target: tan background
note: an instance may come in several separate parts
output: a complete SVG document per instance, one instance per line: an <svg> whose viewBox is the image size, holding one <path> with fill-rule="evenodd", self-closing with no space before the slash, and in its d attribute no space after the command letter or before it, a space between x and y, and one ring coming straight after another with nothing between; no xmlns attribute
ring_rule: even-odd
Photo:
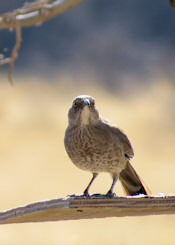
<svg viewBox="0 0 175 245"><path fill-rule="evenodd" d="M63 144L64 132L67 125L67 112L71 104L72 99L79 94L90 94L96 98L96 104L102 115L115 123L125 131L132 143L135 150L135 156L132 162L141 177L147 184L154 194L161 192L166 194L175 193L175 158L174 154L175 138L175 127L174 123L175 115L174 107L175 103L174 89L169 81L161 79L156 81L150 85L129 89L118 96L118 91L108 92L97 83L95 87L88 82L92 79L82 77L83 83L88 85L82 85L80 80L77 84L68 76L54 78L52 83L48 84L47 79L34 77L15 77L15 84L13 88L8 84L6 78L1 76L0 81L0 195L0 211L42 200L63 197L69 194L79 193L83 191L91 177L90 173L81 171L75 167L67 157ZM175 216L159 216L115 218L57 222L31 224L1 225L0 230L0 244L64 244L123 244L175 244L174 228L175 224ZM111 184L111 177L107 174L101 174L93 184L91 192L105 193ZM119 195L124 195L118 183L114 190Z"/></svg>

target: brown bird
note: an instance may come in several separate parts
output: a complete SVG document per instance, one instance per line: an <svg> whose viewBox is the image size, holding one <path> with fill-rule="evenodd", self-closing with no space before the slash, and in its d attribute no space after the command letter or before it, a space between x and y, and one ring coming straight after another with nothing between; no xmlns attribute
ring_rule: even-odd
<svg viewBox="0 0 175 245"><path fill-rule="evenodd" d="M111 174L113 181L111 187L106 195L109 197L113 197L113 188L118 178L120 180L126 194L129 195L135 195L142 194L149 195L150 191L149 190L140 178L130 163L130 160L134 155L133 149L129 140L122 130L116 127L108 121L101 117L96 107L94 98L88 95L80 95L73 100L72 106L69 111L68 116L69 121L64 140L66 151L73 163L79 168L83 170L89 171L94 175L84 192L84 196L90 196L88 192L91 185L100 172L107 172Z"/></svg>

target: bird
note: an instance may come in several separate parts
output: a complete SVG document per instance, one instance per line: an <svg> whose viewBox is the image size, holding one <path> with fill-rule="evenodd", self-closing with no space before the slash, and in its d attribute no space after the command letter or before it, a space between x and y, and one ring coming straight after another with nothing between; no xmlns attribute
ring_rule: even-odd
<svg viewBox="0 0 175 245"><path fill-rule="evenodd" d="M122 130L100 115L95 103L95 99L88 95L78 95L73 101L68 113L68 126L65 133L64 142L65 148L68 155L72 162L79 168L92 173L92 179L84 191L82 196L89 197L89 189L93 182L100 173L105 172L109 173L112 177L112 184L109 190L106 194L107 197L114 197L115 194L113 190L117 180L120 180L125 194L131 196L142 194L146 195L150 195L151 193L148 187L146 186L133 167L130 162L131 158L133 158L134 154L133 148L127 136Z"/></svg>

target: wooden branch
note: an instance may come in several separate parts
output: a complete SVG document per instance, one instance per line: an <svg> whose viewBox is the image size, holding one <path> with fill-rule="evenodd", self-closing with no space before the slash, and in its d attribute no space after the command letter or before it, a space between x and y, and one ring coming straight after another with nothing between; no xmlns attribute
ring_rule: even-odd
<svg viewBox="0 0 175 245"><path fill-rule="evenodd" d="M22 40L21 35L21 29L18 25L18 27L16 27L16 42L11 54L11 57L9 58L4 58L3 54L0 58L0 66L7 64L11 64L10 65L8 73L8 79L12 86L13 82L12 81L12 73L14 66L15 60L16 60L18 56L18 52L20 48Z"/></svg>
<svg viewBox="0 0 175 245"><path fill-rule="evenodd" d="M45 1L38 1L31 3L25 4L22 8L0 15L0 29L6 29L20 27L18 26L23 27L36 26L62 13L78 4L84 0L52 0L52 2L48 0L43 0Z"/></svg>
<svg viewBox="0 0 175 245"><path fill-rule="evenodd" d="M22 40L21 35L21 27L17 26L19 27L16 27L16 43L14 47L11 55L10 62L9 61L10 65L8 75L8 79L11 83L12 85L12 73L14 66L15 60L16 60L18 56L18 52L20 48Z"/></svg>
<svg viewBox="0 0 175 245"><path fill-rule="evenodd" d="M21 29L22 27L37 26L44 22L45 21L50 19L62 13L72 7L73 7L84 0L51 0L53 1L47 0L41 0L31 3L26 3L22 8L0 15L0 29L7 29L7 28L11 30L15 29L16 31L16 42L14 47L10 58L4 58L4 56L0 54L0 66L7 64L10 64L8 75L8 79L11 84L12 84L12 73L14 66L15 60L16 60L18 56L18 52L21 44Z"/></svg>
<svg viewBox="0 0 175 245"><path fill-rule="evenodd" d="M72 198L58 199L43 201L27 205L23 207L19 207L8 211L0 212L0 224L18 223L35 222L57 221L64 220L90 219L95 218L115 217L134 216L156 215L165 214L175 214L175 196L161 197L150 197L146 196L142 197L116 197L111 199L103 198L92 198L88 199L84 198Z"/></svg>

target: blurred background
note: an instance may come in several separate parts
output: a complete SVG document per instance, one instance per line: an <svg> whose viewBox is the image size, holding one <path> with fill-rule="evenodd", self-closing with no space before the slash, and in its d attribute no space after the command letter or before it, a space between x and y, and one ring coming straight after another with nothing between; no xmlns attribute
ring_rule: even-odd
<svg viewBox="0 0 175 245"><path fill-rule="evenodd" d="M100 113L125 131L131 141L135 151L135 156L131 163L155 196L161 192L167 195L175 192L174 180L175 176L175 158L174 154L175 138L175 95L175 53L174 49L175 37L175 12L169 7L169 1L133 0L120 1L86 0L72 9L38 27L34 27L23 29L23 41L13 74L14 87L9 86L7 79L7 67L1 67L0 72L0 198L0 211L42 200L64 197L69 194L80 193L84 190L91 177L90 173L79 170L72 164L65 152L63 142L65 130L67 126L67 113L73 98L80 94L89 94L95 97ZM119 244L123 245L138 244L175 244L174 232L175 222L173 215L113 218L73 221L52 222L33 224L18 224L1 226L0 233L0 244L74 244L78 245L95 244ZM8 57L14 44L15 34L4 29L0 34L0 52ZM112 183L109 174L101 174L93 184L91 192L106 193ZM22 6L24 0L0 0L0 14ZM124 195L118 182L114 190L119 195Z"/></svg>

